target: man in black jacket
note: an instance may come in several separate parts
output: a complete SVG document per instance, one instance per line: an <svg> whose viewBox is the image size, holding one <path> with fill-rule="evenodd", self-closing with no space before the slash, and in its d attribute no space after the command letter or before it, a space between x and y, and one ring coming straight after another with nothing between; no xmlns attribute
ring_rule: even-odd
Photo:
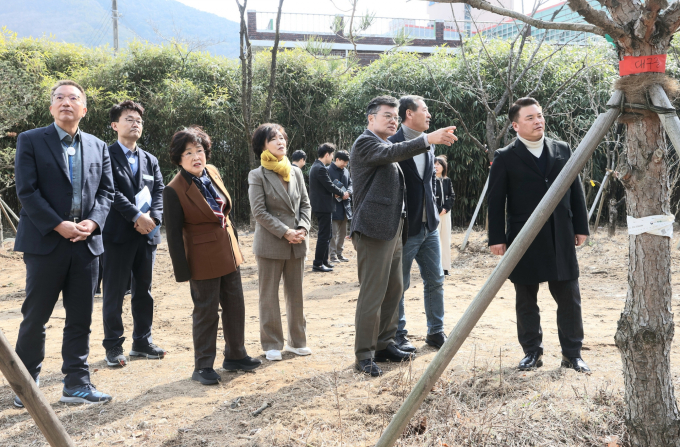
<svg viewBox="0 0 680 447"><path fill-rule="evenodd" d="M318 236L312 270L322 272L331 272L333 265L328 260L330 242L332 235L332 215L335 205L334 196L340 196L345 200L349 198L349 193L345 192L333 184L329 176L327 166L331 163L335 147L332 143L324 143L318 147L318 158L312 166L309 172L309 193L312 210L317 217L318 225Z"/></svg>
<svg viewBox="0 0 680 447"><path fill-rule="evenodd" d="M443 329L444 307L444 274L441 264L441 249L438 229L439 217L434 195L435 174L434 165L434 145L430 145L429 151L398 162L404 174L408 201L408 239L403 247L402 267L403 271L404 293L409 289L411 268L415 258L420 270L423 282L424 305L428 329L426 339L427 344L439 349L447 339ZM418 138L428 129L431 116L423 97L412 95L400 98L399 115L402 121L402 125L399 131L389 139L393 144ZM403 292L399 307L399 321L395 341L399 349L406 352L415 352L416 348L406 338L407 334Z"/></svg>
<svg viewBox="0 0 680 447"><path fill-rule="evenodd" d="M151 294L151 285L157 244L161 242L160 229L163 210L162 193L164 186L157 158L143 150L136 143L142 134L144 109L140 104L127 100L112 107L110 111L111 126L118 135L117 141L109 147L115 190L115 195L111 211L108 216L103 234L105 251L103 257L103 311L104 333L103 345L106 351L106 361L109 366L124 366L128 362L123 352L124 328L122 317L122 308L128 281L131 276L131 308L133 319L133 343L129 355L154 359L164 358L165 351L153 343L151 331L153 319L154 303ZM147 195L147 201L137 203L137 196Z"/></svg>
<svg viewBox="0 0 680 447"><path fill-rule="evenodd" d="M516 308L518 337L525 354L518 366L521 371L542 366L543 345L537 296L540 282L548 282L549 289L558 306L557 313L558 335L562 350L562 366L581 372L591 371L581 357L583 330L579 284L579 271L575 248L583 243L589 233L584 194L578 176L509 277L516 289ZM493 254L502 255L513 241L570 158L571 152L568 144L544 137L545 120L540 105L534 98L520 98L509 108L509 118L518 137L512 144L496 152L490 173L488 202L489 238L488 243Z"/></svg>
<svg viewBox="0 0 680 447"><path fill-rule="evenodd" d="M346 189L350 196L347 200L342 200L337 196L334 203L335 209L332 214L332 236L330 246L330 262L347 262L350 260L342 255L347 229L348 219L351 217L346 210L351 210L351 204L352 182L349 172L346 168L350 159L347 151L341 150L335 152L334 161L328 168L329 175L332 181L338 180Z"/></svg>

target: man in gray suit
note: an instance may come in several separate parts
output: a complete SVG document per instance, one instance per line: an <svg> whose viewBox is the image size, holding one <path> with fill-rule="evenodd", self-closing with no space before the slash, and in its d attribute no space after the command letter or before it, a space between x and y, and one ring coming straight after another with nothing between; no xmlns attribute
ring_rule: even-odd
<svg viewBox="0 0 680 447"><path fill-rule="evenodd" d="M383 371L373 362L401 361L413 358L414 354L401 351L396 347L394 338L397 330L397 312L403 289L402 258L402 247L408 235L406 192L404 177L398 162L428 151L431 144L445 144L449 146L458 139L453 133L455 126L447 127L415 139L394 144L386 139L396 133L399 120L397 99L390 96L379 96L370 101L367 108L368 129L354 142L350 160L353 178L354 213L351 227L352 241L357 253L360 288L355 319L355 343L356 369L372 376L380 376Z"/></svg>

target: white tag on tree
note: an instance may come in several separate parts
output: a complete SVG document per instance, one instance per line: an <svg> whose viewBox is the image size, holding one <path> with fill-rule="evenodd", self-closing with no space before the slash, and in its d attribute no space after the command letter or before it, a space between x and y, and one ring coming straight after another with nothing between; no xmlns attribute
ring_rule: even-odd
<svg viewBox="0 0 680 447"><path fill-rule="evenodd" d="M627 215L628 234L633 235L638 235L644 233L668 237L672 238L673 228L673 223L675 219L673 215L654 215L641 218L635 218Z"/></svg>
<svg viewBox="0 0 680 447"><path fill-rule="evenodd" d="M74 147L68 147L67 150L67 154L70 156L74 156L76 152Z"/></svg>

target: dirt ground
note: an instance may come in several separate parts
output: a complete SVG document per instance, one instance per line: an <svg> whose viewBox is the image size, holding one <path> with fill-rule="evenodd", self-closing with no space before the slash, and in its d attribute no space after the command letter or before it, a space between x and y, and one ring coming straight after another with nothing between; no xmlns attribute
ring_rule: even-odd
<svg viewBox="0 0 680 447"><path fill-rule="evenodd" d="M92 329L90 362L93 384L114 396L114 401L105 405L67 405L58 402L61 391L61 335L65 313L59 302L47 327L47 353L41 377L41 389L78 446L372 446L436 352L425 344L426 327L422 301L422 284L415 262L410 287L406 294L406 311L411 340L418 348L418 358L410 365L387 364L383 378L370 379L353 371L354 315L358 290L355 254L350 240L345 245L349 263L340 264L331 275L306 271L305 311L311 356L301 358L285 352L281 362L266 361L259 340L257 274L251 249L252 235L243 234L241 239L247 259L242 269L246 306L246 348L251 356L263 359L263 366L251 373L228 373L220 368L222 356L219 352L215 366L223 382L210 388L189 380L194 366L191 333L191 302L188 283L175 283L166 243L158 247L153 293L155 300L154 341L169 352L164 360L133 360L124 368L108 368L104 360L101 297L95 298L95 315ZM594 372L588 376L559 368L561 358L555 320L555 304L544 285L538 295L543 317L545 366L534 372L519 373L514 368L523 355L516 339L513 284L507 281L423 405L399 445L422 446L487 445L582 445L605 446L627 445L623 416L623 385L620 356L613 340L627 290L627 236L621 232L613 241L601 234L591 238L589 245L579 249L585 337L583 356ZM453 267L445 285L446 329L449 333L499 260L486 250L483 232L474 233L466 253L458 253L463 233L455 229L452 244ZM20 254L5 250L0 256L0 328L13 345L16 340L25 285L25 270ZM47 445L27 412L12 407L13 393L6 380L0 378L0 446ZM680 352L677 338L672 350L673 379L677 397L680 378ZM680 252L673 250L673 287L680 285ZM132 322L128 295L124 308L126 335L131 335ZM250 414L265 403L270 404L258 417ZM672 295L675 306L680 295Z"/></svg>

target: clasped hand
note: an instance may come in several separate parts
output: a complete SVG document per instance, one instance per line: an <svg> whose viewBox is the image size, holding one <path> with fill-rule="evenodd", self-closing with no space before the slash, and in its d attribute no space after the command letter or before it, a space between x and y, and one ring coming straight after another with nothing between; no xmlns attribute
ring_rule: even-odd
<svg viewBox="0 0 680 447"><path fill-rule="evenodd" d="M302 243L305 239L307 233L305 229L297 229L299 230L288 229L286 233L284 234L284 238L288 240L290 244L298 244Z"/></svg>
<svg viewBox="0 0 680 447"><path fill-rule="evenodd" d="M88 238L98 226L98 224L91 220L87 219L77 223L69 221L64 221L54 228L61 236L68 239L72 242L82 241Z"/></svg>
<svg viewBox="0 0 680 447"><path fill-rule="evenodd" d="M136 221L134 225L135 230L141 234L145 235L149 233L155 229L156 225L155 221L151 218L149 212L142 214Z"/></svg>

